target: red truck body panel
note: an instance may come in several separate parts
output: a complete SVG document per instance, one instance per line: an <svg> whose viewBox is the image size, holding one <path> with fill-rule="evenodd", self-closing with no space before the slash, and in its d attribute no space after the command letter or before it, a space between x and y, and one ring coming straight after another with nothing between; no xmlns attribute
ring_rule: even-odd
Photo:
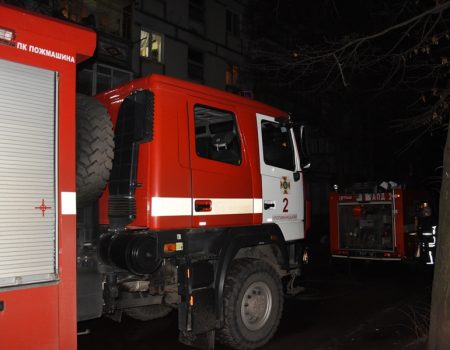
<svg viewBox="0 0 450 350"><path fill-rule="evenodd" d="M58 202L65 201L61 197L61 193L72 193L75 199L75 105L76 63L84 60L92 55L95 48L96 37L94 32L68 23L20 10L4 5L0 5L0 29L10 29L16 34L14 40L8 43L0 42L0 59L57 72L59 77L57 102L58 108L58 140L57 174ZM64 215L58 210L57 218L58 236L58 281L44 284L26 285L19 287L0 288L0 298L5 308L0 313L0 349L59 349L76 350L76 344L76 222L75 213Z"/></svg>

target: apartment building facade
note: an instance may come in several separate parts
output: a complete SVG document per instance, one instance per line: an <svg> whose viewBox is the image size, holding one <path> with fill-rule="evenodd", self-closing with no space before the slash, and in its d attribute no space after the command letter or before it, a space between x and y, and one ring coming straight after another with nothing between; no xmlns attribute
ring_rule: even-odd
<svg viewBox="0 0 450 350"><path fill-rule="evenodd" d="M98 34L97 50L94 58L81 67L78 73L77 87L78 91L92 95L136 78L153 73L158 73L196 82L221 89L237 92L246 89L240 77L240 70L243 60L243 39L241 33L241 19L244 8L244 0L71 0L4 0L5 3L14 5L93 28Z"/></svg>

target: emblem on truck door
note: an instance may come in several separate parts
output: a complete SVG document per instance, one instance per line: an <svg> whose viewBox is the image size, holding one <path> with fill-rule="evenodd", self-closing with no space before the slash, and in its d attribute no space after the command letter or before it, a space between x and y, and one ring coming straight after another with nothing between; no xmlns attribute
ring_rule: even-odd
<svg viewBox="0 0 450 350"><path fill-rule="evenodd" d="M45 216L45 212L49 209L51 209L51 207L46 205L45 203L45 199L42 199L40 206L35 207L35 209L37 209L41 211L42 213L43 218Z"/></svg>
<svg viewBox="0 0 450 350"><path fill-rule="evenodd" d="M289 194L290 186L290 182L288 178L289 177L283 176L282 177L280 181L280 189L282 190L283 194Z"/></svg>

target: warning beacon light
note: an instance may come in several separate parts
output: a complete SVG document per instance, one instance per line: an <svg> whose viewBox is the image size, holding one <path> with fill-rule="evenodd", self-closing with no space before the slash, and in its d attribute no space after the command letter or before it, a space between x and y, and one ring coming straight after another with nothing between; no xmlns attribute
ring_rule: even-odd
<svg viewBox="0 0 450 350"><path fill-rule="evenodd" d="M12 44L14 42L15 36L15 32L11 30L5 28L1 28L0 26L0 43L8 44Z"/></svg>

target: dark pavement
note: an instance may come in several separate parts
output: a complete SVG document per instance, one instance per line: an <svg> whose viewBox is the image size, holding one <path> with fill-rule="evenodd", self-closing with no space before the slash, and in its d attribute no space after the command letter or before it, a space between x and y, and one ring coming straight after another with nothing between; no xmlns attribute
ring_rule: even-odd
<svg viewBox="0 0 450 350"><path fill-rule="evenodd" d="M299 296L287 298L284 305L284 312L278 331L273 339L261 349L267 350L294 349L323 350L349 350L404 349L417 350L423 347L423 333L426 329L427 311L429 300L431 280L431 272L427 270L409 268L398 263L381 263L365 264L360 262L352 265L352 270L350 275L346 266L321 266L310 271L309 279L302 281L307 290ZM120 324L105 318L87 322L80 323L79 330L89 329L90 334L78 336L79 350L166 349L190 349L177 341L177 316L175 311L170 316L163 319L146 322L141 322L126 318ZM218 344L215 349L226 349Z"/></svg>

